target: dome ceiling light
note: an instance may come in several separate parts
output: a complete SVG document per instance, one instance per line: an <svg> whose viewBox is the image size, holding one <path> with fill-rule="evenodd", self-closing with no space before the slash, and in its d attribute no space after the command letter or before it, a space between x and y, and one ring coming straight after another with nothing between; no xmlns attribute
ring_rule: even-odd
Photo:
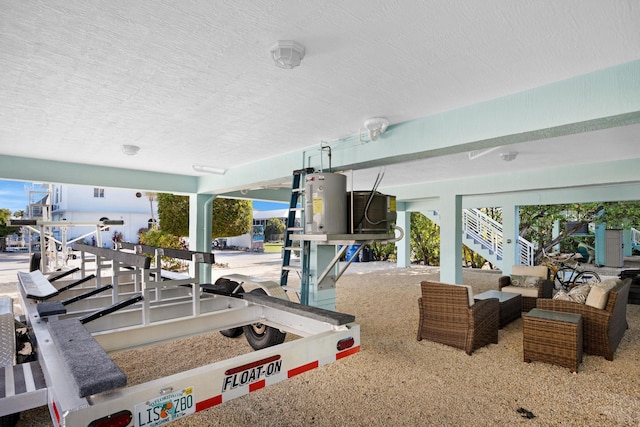
<svg viewBox="0 0 640 427"><path fill-rule="evenodd" d="M300 65L301 61L305 55L305 47L295 41L287 40L280 40L271 49L272 59L277 67L285 69L291 69Z"/></svg>
<svg viewBox="0 0 640 427"><path fill-rule="evenodd" d="M121 149L124 154L131 156L135 155L139 152L140 148L139 146L135 145L130 145L126 144L121 146Z"/></svg>
<svg viewBox="0 0 640 427"><path fill-rule="evenodd" d="M500 158L504 161L512 161L516 158L519 153L516 151L512 151L508 152L500 153Z"/></svg>

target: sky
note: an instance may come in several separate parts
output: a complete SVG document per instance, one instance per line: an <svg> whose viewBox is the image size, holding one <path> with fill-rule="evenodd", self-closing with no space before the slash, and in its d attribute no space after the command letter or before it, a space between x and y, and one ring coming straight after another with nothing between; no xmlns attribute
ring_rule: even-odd
<svg viewBox="0 0 640 427"><path fill-rule="evenodd" d="M28 192L24 190L26 185L30 187L31 183L19 181L14 181L0 180L0 208L4 208L8 209L13 213L19 210L26 210L28 203ZM264 211L281 209L285 209L289 206L285 203L276 203L270 202L254 201L253 206L254 210Z"/></svg>
<svg viewBox="0 0 640 427"><path fill-rule="evenodd" d="M25 185L30 185L30 183L21 181L12 181L0 180L0 208L4 208L8 209L13 213L19 210L26 210L28 203L28 194L25 190Z"/></svg>

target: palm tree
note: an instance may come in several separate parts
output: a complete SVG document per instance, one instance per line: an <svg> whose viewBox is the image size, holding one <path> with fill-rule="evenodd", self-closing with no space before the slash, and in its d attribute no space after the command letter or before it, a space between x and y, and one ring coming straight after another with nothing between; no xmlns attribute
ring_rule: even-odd
<svg viewBox="0 0 640 427"><path fill-rule="evenodd" d="M152 219L153 227L156 228L158 227L157 222L155 219L154 211L153 206L153 202L157 200L157 193L153 192L144 192L145 195L148 199L150 203L151 219Z"/></svg>

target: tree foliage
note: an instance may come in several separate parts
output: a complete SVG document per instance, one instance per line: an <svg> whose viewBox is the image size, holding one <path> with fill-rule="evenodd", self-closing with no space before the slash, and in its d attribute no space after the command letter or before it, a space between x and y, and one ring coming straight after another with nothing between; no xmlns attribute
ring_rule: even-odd
<svg viewBox="0 0 640 427"><path fill-rule="evenodd" d="M11 211L6 208L0 208L0 237L3 237L9 235L18 231L19 227L12 226L8 226L7 224L11 217Z"/></svg>
<svg viewBox="0 0 640 427"><path fill-rule="evenodd" d="M464 245L462 246L463 252L463 260L464 266L472 268L482 268L487 261L480 255L468 247Z"/></svg>
<svg viewBox="0 0 640 427"><path fill-rule="evenodd" d="M140 243L145 245L159 247L163 248L182 249L182 245L179 237L163 230L152 229L140 234ZM174 271L178 271L183 267L183 263L181 261L165 256L163 256L161 261L163 269ZM154 255L152 258L155 264L157 261Z"/></svg>
<svg viewBox="0 0 640 427"><path fill-rule="evenodd" d="M157 193L159 223L162 229L167 232L176 236L188 236L189 232L189 197L163 193Z"/></svg>
<svg viewBox="0 0 640 427"><path fill-rule="evenodd" d="M252 224L252 202L248 200L242 200L215 198L212 204L212 238L228 237L241 235L249 232ZM189 232L189 197L163 193L157 194L159 216L161 229L176 236L187 236Z"/></svg>
<svg viewBox="0 0 640 427"><path fill-rule="evenodd" d="M280 235L283 234L286 227L285 223L279 218L272 217L268 220L266 225L264 233L267 238L271 240L273 239L272 236Z"/></svg>
<svg viewBox="0 0 640 427"><path fill-rule="evenodd" d="M11 217L11 212L9 209L5 208L0 208L0 221L1 221L6 224L9 220Z"/></svg>
<svg viewBox="0 0 640 427"><path fill-rule="evenodd" d="M163 230L158 230L152 229L140 235L140 243L145 245L158 247L165 248L182 249L179 237Z"/></svg>
<svg viewBox="0 0 640 427"><path fill-rule="evenodd" d="M425 265L440 265L440 227L434 222L430 220L420 212L411 212L410 220L411 224L410 242L412 257L417 261Z"/></svg>
<svg viewBox="0 0 640 427"><path fill-rule="evenodd" d="M537 264L543 255L543 249L547 251L559 244L561 252L575 252L579 243L583 242L591 246L595 245L594 238L585 236L575 237L575 232L586 222L606 223L606 229L622 229L630 227L640 228L640 202L632 201L616 202L519 206L519 235L534 244L536 248L535 259ZM440 245L439 226L420 213L411 212L411 242L412 260L428 265L439 265ZM463 245L463 258L465 265L477 268L481 267L486 260ZM491 218L502 224L502 208L480 208L480 210ZM554 224L559 222L559 233L554 235Z"/></svg>
<svg viewBox="0 0 640 427"><path fill-rule="evenodd" d="M248 233L251 229L252 223L252 201L248 200L226 199L216 198L213 203L213 219L212 238L227 237L237 236Z"/></svg>
<svg viewBox="0 0 640 427"><path fill-rule="evenodd" d="M640 202L632 201L624 201L622 202L613 202L593 203L521 206L519 210L520 216L520 236L534 243L537 248L535 255L536 262L542 259L542 250L548 251L556 245L560 245L560 252L575 252L579 242L583 242L589 245L594 245L593 237L582 237L578 239L572 236L583 223L604 223L609 229L621 229L640 224ZM554 237L552 228L557 220L560 226L560 233ZM566 226L568 222L573 222L570 226Z"/></svg>
<svg viewBox="0 0 640 427"><path fill-rule="evenodd" d="M373 242L369 248L372 261L391 261L396 260L397 256L397 249L395 243L387 243Z"/></svg>

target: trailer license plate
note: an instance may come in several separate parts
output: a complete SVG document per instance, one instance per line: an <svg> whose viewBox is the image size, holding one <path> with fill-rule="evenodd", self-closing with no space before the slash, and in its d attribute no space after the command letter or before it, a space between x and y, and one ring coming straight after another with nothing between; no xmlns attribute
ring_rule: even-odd
<svg viewBox="0 0 640 427"><path fill-rule="evenodd" d="M135 405L135 427L150 427L159 426L185 416L195 413L195 399L193 395L193 386L182 390L159 396L149 401Z"/></svg>

